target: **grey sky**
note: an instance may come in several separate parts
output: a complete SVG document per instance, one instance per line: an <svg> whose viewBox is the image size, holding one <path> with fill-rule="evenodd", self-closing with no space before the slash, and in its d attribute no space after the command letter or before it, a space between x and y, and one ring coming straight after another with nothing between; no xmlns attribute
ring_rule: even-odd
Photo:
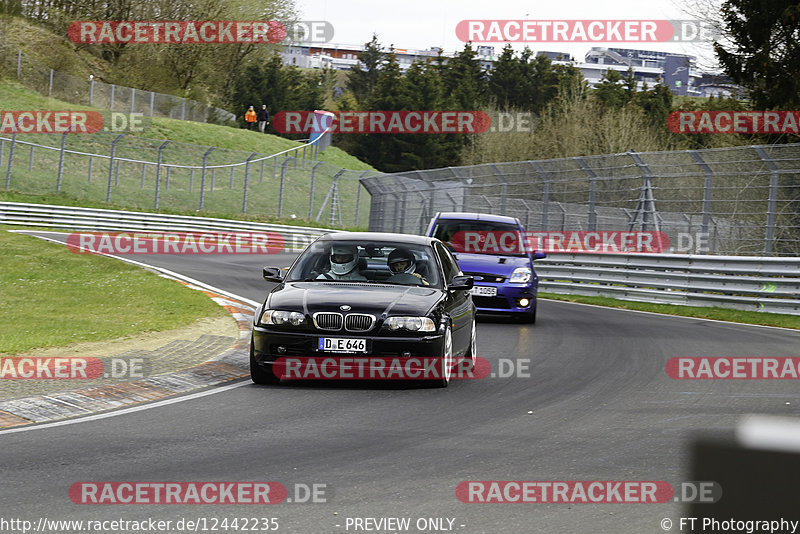
<svg viewBox="0 0 800 534"><path fill-rule="evenodd" d="M386 46L393 44L397 48L427 49L434 46L441 46L448 53L461 49L465 44L456 38L455 29L459 21L469 19L525 19L548 20L571 19L590 20L627 19L668 20L693 18L680 6L686 4L667 0L565 0L545 2L514 0L491 1L487 0L298 0L298 9L303 20L328 20L334 27L335 34L332 43L360 45L370 40L373 33L377 34L381 43ZM646 49L691 54L699 57L699 66L707 69L715 66L711 43L551 43L529 43L530 49L568 52L577 59L582 61L586 52L593 46ZM505 43L491 43L499 53ZM515 49L522 50L524 44L514 44Z"/></svg>

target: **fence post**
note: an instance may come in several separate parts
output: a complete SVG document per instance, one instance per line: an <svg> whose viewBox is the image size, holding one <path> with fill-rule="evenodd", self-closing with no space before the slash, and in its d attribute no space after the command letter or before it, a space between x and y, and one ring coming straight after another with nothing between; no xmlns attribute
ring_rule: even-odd
<svg viewBox="0 0 800 534"><path fill-rule="evenodd" d="M490 164L490 167L495 175L502 183L501 188L500 211L500 215L506 215L507 184L507 180L503 174L499 170L495 164Z"/></svg>
<svg viewBox="0 0 800 534"><path fill-rule="evenodd" d="M260 175L260 179L259 183L263 183L264 169L265 163L265 159L262 159L261 162Z"/></svg>
<svg viewBox="0 0 800 534"><path fill-rule="evenodd" d="M93 158L92 156L89 156L88 167L88 178L87 183L91 183L92 172Z"/></svg>
<svg viewBox="0 0 800 534"><path fill-rule="evenodd" d="M162 159L162 154L163 150L171 140L167 140L158 148L157 167L155 193L154 209L158 209L159 204L160 184L160 179Z"/></svg>
<svg viewBox="0 0 800 534"><path fill-rule="evenodd" d="M244 190L243 196L243 200L242 213L246 215L247 200L247 196L249 180L249 167L251 160L258 154L254 151L247 159L245 165Z"/></svg>
<svg viewBox="0 0 800 534"><path fill-rule="evenodd" d="M310 221L312 217L313 204L313 200L315 180L315 174L317 169L323 162L317 162L312 169L310 185L309 203L308 218Z"/></svg>
<svg viewBox="0 0 800 534"><path fill-rule="evenodd" d="M583 157L576 157L575 159L583 170L589 177L590 183L588 217L588 231L596 232L596 220L597 216L596 211L596 198L597 176L595 172L588 165Z"/></svg>
<svg viewBox="0 0 800 534"><path fill-rule="evenodd" d="M111 84L110 100L109 109L113 110L114 101L115 93L115 85Z"/></svg>
<svg viewBox="0 0 800 534"><path fill-rule="evenodd" d="M63 175L63 171L65 151L65 141L71 127L61 135L62 137L60 147L59 164L57 174L57 184L56 191L60 193Z"/></svg>
<svg viewBox="0 0 800 534"><path fill-rule="evenodd" d="M360 200L362 188L361 179L365 177L370 171L364 171L358 179L357 186L357 195L355 212L355 221L354 223L357 227L359 222Z"/></svg>
<svg viewBox="0 0 800 534"><path fill-rule="evenodd" d="M181 119L181 120L185 120L185 116L186 100L184 97L182 100Z"/></svg>
<svg viewBox="0 0 800 534"><path fill-rule="evenodd" d="M282 208L284 188L284 183L286 167L289 160L288 156L286 156L281 166L281 175L280 180L279 197L277 217L281 217L282 212Z"/></svg>
<svg viewBox="0 0 800 534"><path fill-rule="evenodd" d="M193 192L193 187L194 173L194 169L193 166L190 170L190 178L189 191L190 193Z"/></svg>
<svg viewBox="0 0 800 534"><path fill-rule="evenodd" d="M207 163L207 159L209 155L216 147L211 147L204 153L203 158L201 177L201 186L200 197L199 210L202 210L204 206L205 179ZM213 185L212 190L213 192Z"/></svg>
<svg viewBox="0 0 800 534"><path fill-rule="evenodd" d="M34 147L35 146L31 145L30 149L28 167L29 172L33 171L32 170L34 155Z"/></svg>
<svg viewBox="0 0 800 534"><path fill-rule="evenodd" d="M277 157L273 158L273 178L274 180L277 176Z"/></svg>
<svg viewBox="0 0 800 534"><path fill-rule="evenodd" d="M551 180L549 174L541 165L538 161L530 161L536 172L542 176L544 183L542 197L542 206L541 231L548 231L549 220L549 211L550 189Z"/></svg>
<svg viewBox="0 0 800 534"><path fill-rule="evenodd" d="M5 189L8 190L10 186L10 180L13 162L13 158L16 141L16 132L17 128L16 127L12 135L11 143L8 158L8 165L7 169L5 185Z"/></svg>
<svg viewBox="0 0 800 534"><path fill-rule="evenodd" d="M166 166L166 175L165 186L165 190L169 190L169 189L171 170L172 167L168 166Z"/></svg>
<svg viewBox="0 0 800 534"><path fill-rule="evenodd" d="M710 222L710 212L713 172L710 166L702 158L698 151L694 150L687 151L703 171L705 176L702 215L701 229L702 233L708 235ZM708 253L708 248L698 248L698 253ZM707 247L709 243L706 241L705 247Z"/></svg>
<svg viewBox="0 0 800 534"><path fill-rule="evenodd" d="M89 95L89 105L92 106L93 104L93 95L94 83L93 76L90 80Z"/></svg>
<svg viewBox="0 0 800 534"><path fill-rule="evenodd" d="M652 212L656 232L660 230L655 205L654 197L652 191L652 183L653 173L636 152L632 149L627 152L633 160L636 165L642 172L643 183L640 194L639 201L637 205L637 212L641 214L641 231L648 231L649 223L649 216ZM634 214L634 218L629 225L632 231L636 215Z"/></svg>
<svg viewBox="0 0 800 534"><path fill-rule="evenodd" d="M106 203L110 202L112 186L112 182L114 166L114 162L115 152L116 146L119 140L123 138L125 134L119 134L111 144L110 158L108 176Z"/></svg>
<svg viewBox="0 0 800 534"><path fill-rule="evenodd" d="M231 167L229 190L232 190L234 186L234 178L235 168L236 167L232 166Z"/></svg>
<svg viewBox="0 0 800 534"><path fill-rule="evenodd" d="M145 184L146 172L146 164L144 163L143 162L142 167L141 180L140 189L144 189Z"/></svg>
<svg viewBox="0 0 800 534"><path fill-rule="evenodd" d="M154 108L154 93L152 90L150 93L150 112L149 114L151 118L153 116Z"/></svg>
<svg viewBox="0 0 800 534"><path fill-rule="evenodd" d="M20 79L21 77L21 60L22 58L21 49L18 50L17 59L17 78Z"/></svg>
<svg viewBox="0 0 800 534"><path fill-rule="evenodd" d="M764 248L764 256L773 256L773 244L776 221L778 188L779 182L778 168L762 147L755 147L755 151L761 159L770 170L770 182L768 202L767 213L766 232Z"/></svg>
<svg viewBox="0 0 800 534"><path fill-rule="evenodd" d="M130 110L130 114L134 114L135 96L135 88L131 88L131 97Z"/></svg>
<svg viewBox="0 0 800 534"><path fill-rule="evenodd" d="M53 83L53 79L54 73L53 69L49 69L49 83L48 96L52 96Z"/></svg>

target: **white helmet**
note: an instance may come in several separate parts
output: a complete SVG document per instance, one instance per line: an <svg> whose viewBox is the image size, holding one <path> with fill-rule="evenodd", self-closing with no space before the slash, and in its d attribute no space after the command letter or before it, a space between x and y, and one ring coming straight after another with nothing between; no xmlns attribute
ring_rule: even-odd
<svg viewBox="0 0 800 534"><path fill-rule="evenodd" d="M340 276L345 275L354 270L357 265L359 260L357 247L353 245L333 245L331 248L330 257L331 271L335 274Z"/></svg>

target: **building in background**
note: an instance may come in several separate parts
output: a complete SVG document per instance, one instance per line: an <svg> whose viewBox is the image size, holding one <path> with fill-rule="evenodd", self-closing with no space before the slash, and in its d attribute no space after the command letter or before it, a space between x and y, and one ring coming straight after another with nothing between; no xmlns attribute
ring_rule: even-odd
<svg viewBox="0 0 800 534"><path fill-rule="evenodd" d="M743 90L719 74L702 73L697 70L695 56L657 51L615 48L592 47L580 63L567 52L541 51L536 55L545 55L555 64L571 65L578 68L591 87L597 84L609 70L617 70L624 78L632 68L640 90L646 85L651 88L659 83L665 83L675 95L688 96L728 96L741 97ZM364 45L305 45L301 43L286 47L282 55L284 64L305 68L331 68L339 70L351 70L358 62L359 55L365 51ZM400 69L404 72L416 61L423 61L436 58L442 50L438 46L425 50L395 48L395 52ZM490 71L497 57L495 46L477 45L476 55L483 69Z"/></svg>

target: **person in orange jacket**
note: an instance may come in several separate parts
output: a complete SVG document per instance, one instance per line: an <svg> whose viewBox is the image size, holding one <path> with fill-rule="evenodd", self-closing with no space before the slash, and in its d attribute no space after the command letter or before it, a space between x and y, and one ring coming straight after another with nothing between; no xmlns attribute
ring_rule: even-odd
<svg viewBox="0 0 800 534"><path fill-rule="evenodd" d="M245 121L247 125L247 130L253 130L257 121L257 114L255 110L254 111L254 106L250 105L248 110L245 114Z"/></svg>

